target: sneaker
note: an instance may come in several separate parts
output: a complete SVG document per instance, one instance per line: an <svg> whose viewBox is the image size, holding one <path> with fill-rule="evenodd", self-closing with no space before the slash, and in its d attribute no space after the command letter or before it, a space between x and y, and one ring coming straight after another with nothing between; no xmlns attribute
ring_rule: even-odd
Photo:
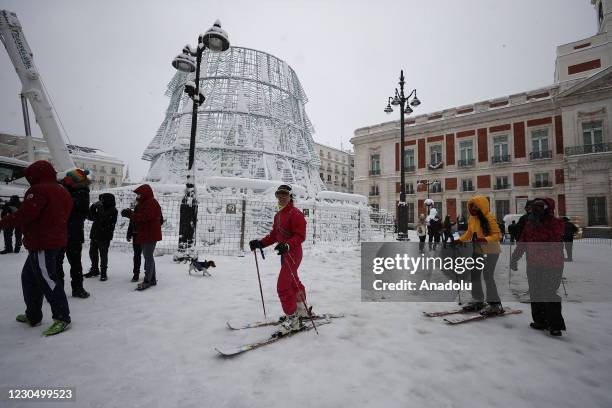
<svg viewBox="0 0 612 408"><path fill-rule="evenodd" d="M95 270L91 269L88 273L84 275L85 278L89 278L96 277L100 275L100 272L97 270Z"/></svg>
<svg viewBox="0 0 612 408"><path fill-rule="evenodd" d="M72 292L72 297L81 298L83 298L84 299L89 297L90 295L91 294L82 288L78 289L73 289Z"/></svg>
<svg viewBox="0 0 612 408"><path fill-rule="evenodd" d="M104 273L102 273L100 277L100 281L107 281L108 279L107 275L104 271Z"/></svg>
<svg viewBox="0 0 612 408"><path fill-rule="evenodd" d="M301 317L296 313L287 316L280 325L279 329L275 335L279 336L283 336L289 333L298 331L304 328L305 326L303 322Z"/></svg>
<svg viewBox="0 0 612 408"><path fill-rule="evenodd" d="M484 308L485 306L484 302L471 302L462 308L463 313L464 312L477 312Z"/></svg>
<svg viewBox="0 0 612 408"><path fill-rule="evenodd" d="M146 289L153 285L146 281L141 282L143 283L138 284L136 290L141 291Z"/></svg>
<svg viewBox="0 0 612 408"><path fill-rule="evenodd" d="M484 316L490 316L499 315L504 313L504 310L501 304L502 303L489 303L485 308L480 311L480 314Z"/></svg>
<svg viewBox="0 0 612 408"><path fill-rule="evenodd" d="M50 336L58 334L64 331L69 327L70 323L60 320L54 320L53 324L43 332L44 337L45 336Z"/></svg>
<svg viewBox="0 0 612 408"><path fill-rule="evenodd" d="M24 314L20 314L16 316L16 321L20 322L21 323L26 323L33 327L40 325L41 323L40 321L36 322L31 322L28 317Z"/></svg>

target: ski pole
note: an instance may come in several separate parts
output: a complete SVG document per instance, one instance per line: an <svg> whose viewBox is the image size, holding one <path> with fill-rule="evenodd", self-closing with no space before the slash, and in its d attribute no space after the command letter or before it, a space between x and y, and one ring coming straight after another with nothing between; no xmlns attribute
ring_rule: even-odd
<svg viewBox="0 0 612 408"><path fill-rule="evenodd" d="M311 312L306 303L305 297L304 296L300 296L300 300L301 300L311 321L313 328L314 328L317 335L319 334L313 319ZM296 288L298 288L297 280L295 276L291 267L289 267L289 270L293 279ZM291 259L294 264L296 264L295 263L292 256L288 253L287 253ZM281 255L281 264L284 260L284 257L285 256ZM288 262L287 265L289 265Z"/></svg>
<svg viewBox="0 0 612 408"><path fill-rule="evenodd" d="M264 314L264 318L267 319L266 311L265 306L261 282L259 269L258 264L258 260L256 250L253 250L256 266L258 279L260 292L262 303L263 310ZM262 258L263 256L263 249L262 251Z"/></svg>

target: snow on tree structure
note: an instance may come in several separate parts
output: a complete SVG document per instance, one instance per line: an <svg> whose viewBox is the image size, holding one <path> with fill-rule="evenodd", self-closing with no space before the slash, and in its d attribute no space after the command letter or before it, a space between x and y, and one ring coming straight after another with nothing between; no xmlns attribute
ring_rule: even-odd
<svg viewBox="0 0 612 408"><path fill-rule="evenodd" d="M294 70L285 62L267 53L243 47L230 47L226 52L212 53L206 50L203 57L200 87L207 100L199 107L195 152L195 179L200 182L209 178L229 177L278 181L303 187L311 198L325 188L318 174L320 161L315 149L312 136L313 128L305 111L306 95ZM144 151L143 158L152 162L145 180L166 183L181 183L185 180L189 144L192 107L184 88L187 83L193 83L194 75L177 72L168 85L166 94L170 97L170 103L163 121L156 135Z"/></svg>

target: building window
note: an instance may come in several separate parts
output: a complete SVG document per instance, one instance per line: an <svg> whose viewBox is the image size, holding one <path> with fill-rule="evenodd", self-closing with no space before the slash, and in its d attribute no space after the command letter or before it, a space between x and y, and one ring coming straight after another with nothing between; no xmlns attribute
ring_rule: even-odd
<svg viewBox="0 0 612 408"><path fill-rule="evenodd" d="M327 152L327 157L330 161L331 159L331 153L329 152Z"/></svg>
<svg viewBox="0 0 612 408"><path fill-rule="evenodd" d="M407 222L410 223L414 223L415 221L415 207L414 203L406 203L407 211Z"/></svg>
<svg viewBox="0 0 612 408"><path fill-rule="evenodd" d="M379 204L373 203L374 204L370 204L370 206L374 212L379 212Z"/></svg>
<svg viewBox="0 0 612 408"><path fill-rule="evenodd" d="M496 215L498 222L502 221L504 216L510 213L510 201L508 200L495 200Z"/></svg>
<svg viewBox="0 0 612 408"><path fill-rule="evenodd" d="M438 145L431 145L430 148L430 165L432 166L436 166L442 162L442 145L436 144Z"/></svg>
<svg viewBox="0 0 612 408"><path fill-rule="evenodd" d="M404 151L404 170L407 171L415 171L416 168L415 163L415 154L414 149L409 149Z"/></svg>
<svg viewBox="0 0 612 408"><path fill-rule="evenodd" d="M405 190L406 194L415 194L414 184L412 183L406 183L405 186Z"/></svg>
<svg viewBox="0 0 612 408"><path fill-rule="evenodd" d="M530 159L537 159L552 158L552 151L550 150L548 134L548 129L541 129L533 131L531 136L532 144L532 150L530 154Z"/></svg>
<svg viewBox="0 0 612 408"><path fill-rule="evenodd" d="M584 150L585 153L591 153L601 151L600 146L603 143L602 120L597 121L583 122L582 125L583 138Z"/></svg>
<svg viewBox="0 0 612 408"><path fill-rule="evenodd" d="M322 173L320 173L320 176L321 180L324 180L324 174Z"/></svg>
<svg viewBox="0 0 612 408"><path fill-rule="evenodd" d="M462 179L461 182L461 191L465 192L470 191L474 191L473 180L471 179Z"/></svg>
<svg viewBox="0 0 612 408"><path fill-rule="evenodd" d="M327 182L330 183L331 183L331 175L328 174L327 177Z"/></svg>
<svg viewBox="0 0 612 408"><path fill-rule="evenodd" d="M473 143L472 139L467 141L461 141L459 144L459 161L458 166L469 166L474 165Z"/></svg>
<svg viewBox="0 0 612 408"><path fill-rule="evenodd" d="M501 136L495 136L493 139L493 157L492 162L495 163L506 162L510 161L509 150L508 137L506 134Z"/></svg>
<svg viewBox="0 0 612 408"><path fill-rule="evenodd" d="M339 159L338 155L335 155L335 161L339 161Z"/></svg>
<svg viewBox="0 0 612 408"><path fill-rule="evenodd" d="M442 214L442 203L441 201L438 201L434 202L433 208L436 209L438 217L441 219L443 219Z"/></svg>
<svg viewBox="0 0 612 408"><path fill-rule="evenodd" d="M587 197L588 217L588 226L599 225L607 225L606 197Z"/></svg>
<svg viewBox="0 0 612 408"><path fill-rule="evenodd" d="M111 168L111 174L115 175L116 174L117 174L116 168L112 167L114 168Z"/></svg>
<svg viewBox="0 0 612 408"><path fill-rule="evenodd" d="M370 175L380 175L380 155L378 154L374 154L370 156Z"/></svg>
<svg viewBox="0 0 612 408"><path fill-rule="evenodd" d="M323 150L320 150L320 157L324 158L322 157L324 157L324 153Z"/></svg>
<svg viewBox="0 0 612 408"><path fill-rule="evenodd" d="M379 196L379 189L378 185L374 185L370 186L370 196Z"/></svg>
<svg viewBox="0 0 612 408"><path fill-rule="evenodd" d="M467 218L469 214L467 208L467 201L461 201L461 210L460 215L467 220Z"/></svg>
<svg viewBox="0 0 612 408"><path fill-rule="evenodd" d="M508 189L509 187L508 176L496 176L496 180L495 189L497 190Z"/></svg>
<svg viewBox="0 0 612 408"><path fill-rule="evenodd" d="M534 187L536 188L545 187L549 187L551 186L549 180L549 174L547 173L537 173L534 175L535 179Z"/></svg>

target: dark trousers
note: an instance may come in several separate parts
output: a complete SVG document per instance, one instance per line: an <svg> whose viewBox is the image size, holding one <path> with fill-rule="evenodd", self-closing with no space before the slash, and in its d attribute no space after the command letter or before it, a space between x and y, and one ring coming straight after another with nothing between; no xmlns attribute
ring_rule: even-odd
<svg viewBox="0 0 612 408"><path fill-rule="evenodd" d="M484 275L484 279L486 287L486 298L488 303L500 303L500 299L498 294L494 277L495 268L500 254L487 254L486 258L484 258L484 269L473 268L471 271L472 295L474 301L482 302L485 298L482 287L481 274ZM480 254L472 254L473 258L482 257Z"/></svg>
<svg viewBox="0 0 612 408"><path fill-rule="evenodd" d="M139 274L140 272L141 261L142 251L142 246L139 244L133 242L132 244L133 250L133 273L135 274Z"/></svg>
<svg viewBox="0 0 612 408"><path fill-rule="evenodd" d="M92 270L99 270L103 273L106 273L108 264L108 252L110 244L110 241L94 240L92 239L90 242L89 254L92 266L91 265ZM100 259L100 269L98 269L98 262Z"/></svg>
<svg viewBox="0 0 612 408"><path fill-rule="evenodd" d="M424 250L426 237L424 234L423 236L419 236L419 251L423 251Z"/></svg>
<svg viewBox="0 0 612 408"><path fill-rule="evenodd" d="M449 238L452 245L454 242L452 231L444 231L443 234L443 243L445 248L446 248L446 244Z"/></svg>
<svg viewBox="0 0 612 408"><path fill-rule="evenodd" d="M82 247L82 243L78 242L69 242L67 247L61 249L57 256L57 275L63 286L64 276L65 276L63 268L64 256L65 255L70 265L71 286L72 290L81 289L83 288L83 278L81 258Z"/></svg>
<svg viewBox="0 0 612 408"><path fill-rule="evenodd" d="M12 229L3 229L5 250L12 251L14 250L19 251L22 245L22 236L21 232L19 228ZM13 248L12 238L14 233L15 237L15 245Z"/></svg>
<svg viewBox="0 0 612 408"><path fill-rule="evenodd" d="M565 241L564 243L566 254L566 260L569 261L573 261L573 241Z"/></svg>
<svg viewBox="0 0 612 408"><path fill-rule="evenodd" d="M527 273L531 303L532 318L535 323L554 330L566 330L565 323L562 314L561 298L557 293L560 286L563 272L563 268L537 267L530 267L528 264Z"/></svg>
<svg viewBox="0 0 612 408"><path fill-rule="evenodd" d="M156 273L154 257L153 255L155 250L156 242L151 243L145 243L141 244L144 260L144 268L145 274L144 281L151 283L156 282Z"/></svg>
<svg viewBox="0 0 612 408"><path fill-rule="evenodd" d="M52 318L56 320L61 320L66 322L70 322L70 314L68 302L62 284L57 276L56 259L60 249L52 249L43 251L29 251L26 261L23 268L21 277L23 294L26 307L26 314L31 324L35 324L41 321L43 316L42 312L43 296L49 302L52 312Z"/></svg>

